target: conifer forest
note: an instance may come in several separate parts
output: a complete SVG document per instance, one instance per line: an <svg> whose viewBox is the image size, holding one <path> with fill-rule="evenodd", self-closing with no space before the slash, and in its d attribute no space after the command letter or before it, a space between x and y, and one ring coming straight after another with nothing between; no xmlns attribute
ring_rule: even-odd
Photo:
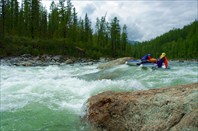
<svg viewBox="0 0 198 131"><path fill-rule="evenodd" d="M63 55L77 57L87 57L96 59L102 57L117 57L130 56L135 58L139 58L148 53L152 54L154 57L158 57L162 52L166 52L168 58L175 59L198 59L198 24L197 20L184 26L182 29L171 29L170 31L151 40L140 42L132 43L128 40L127 25L121 25L119 19L115 16L111 21L107 21L105 13L101 18L97 17L95 25L94 26L87 13L82 17L78 17L78 12L70 0L65 1L59 0L58 4L53 1L52 0L49 11L42 5L40 0L24 0L20 3L16 0L1 0L0 17L0 57L9 56L16 56L24 54L39 55L47 54L52 55Z"/></svg>

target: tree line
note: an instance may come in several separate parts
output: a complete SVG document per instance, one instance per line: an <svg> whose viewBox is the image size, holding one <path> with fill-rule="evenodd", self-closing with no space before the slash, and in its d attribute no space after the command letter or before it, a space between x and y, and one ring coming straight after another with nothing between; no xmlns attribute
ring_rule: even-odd
<svg viewBox="0 0 198 131"><path fill-rule="evenodd" d="M1 0L0 17L0 56L9 56L25 54L40 55L44 54L59 55L65 55L79 57L77 56L94 58L105 57L114 57L131 56L137 58L141 58L144 54L150 53L156 58L163 52L167 53L168 58L175 59L198 59L198 28L198 23L196 20L192 23L183 27L183 29L173 29L166 33L151 40L130 44L128 40L127 27L126 25L121 26L117 17L114 17L110 22L106 20L106 14L100 18L96 18L96 25L92 27L92 23L87 13L83 18L79 17L75 7L72 5L71 0L60 0L56 4L53 0L48 13L47 9L42 5L40 0L23 0L20 6L17 0Z"/></svg>
<svg viewBox="0 0 198 131"><path fill-rule="evenodd" d="M82 18L77 16L77 12L74 6L72 5L71 0L66 0L68 1L60 0L56 4L53 0L50 7L50 12L48 13L45 7L42 5L40 0L23 0L20 6L18 0L2 0L2 10L0 22L1 22L0 39L1 37L1 55L18 55L28 53L35 55L44 54L56 54L76 56L79 50L84 51L87 57L98 57L105 56L110 57L123 56L129 54L131 46L128 44L127 31L127 27L125 24L122 28L117 17L114 17L109 23L106 19L106 15L100 18L97 18L96 21L95 29L96 30L92 29L92 24L87 14Z"/></svg>

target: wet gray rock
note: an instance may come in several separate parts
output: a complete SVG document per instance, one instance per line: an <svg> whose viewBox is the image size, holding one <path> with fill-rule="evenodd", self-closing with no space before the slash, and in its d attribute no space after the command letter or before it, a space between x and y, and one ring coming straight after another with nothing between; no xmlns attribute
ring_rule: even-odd
<svg viewBox="0 0 198 131"><path fill-rule="evenodd" d="M25 62L19 62L14 64L14 65L19 66L30 66L34 65L30 62L29 61Z"/></svg>
<svg viewBox="0 0 198 131"><path fill-rule="evenodd" d="M75 62L71 59L69 59L64 62L67 64L73 64Z"/></svg>
<svg viewBox="0 0 198 131"><path fill-rule="evenodd" d="M33 56L30 54L24 54L20 56L26 58L28 58Z"/></svg>
<svg viewBox="0 0 198 131"><path fill-rule="evenodd" d="M105 92L92 97L88 100L87 105L87 113L84 118L91 126L92 130L100 131L103 130L107 130L111 131L115 130L130 131L165 131L169 130L171 131L186 130L193 131L198 130L198 83L192 84L175 86L149 90L128 92Z"/></svg>
<svg viewBox="0 0 198 131"><path fill-rule="evenodd" d="M123 64L128 60L132 59L132 57L125 57L121 58L114 60L108 62L103 64L101 64L96 68L103 69L112 68L112 67Z"/></svg>

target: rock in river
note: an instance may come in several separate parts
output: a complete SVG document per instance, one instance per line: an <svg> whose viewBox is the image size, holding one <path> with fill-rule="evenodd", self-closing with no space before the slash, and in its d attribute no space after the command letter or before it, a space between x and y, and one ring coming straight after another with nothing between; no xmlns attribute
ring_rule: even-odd
<svg viewBox="0 0 198 131"><path fill-rule="evenodd" d="M118 65L123 64L128 60L132 59L132 57L122 57L124 58L119 58L115 60L113 60L109 62L99 65L97 68L102 69L110 68L115 66Z"/></svg>
<svg viewBox="0 0 198 131"><path fill-rule="evenodd" d="M198 82L193 84L183 85L179 85L175 86L141 91L125 92L112 92L110 91L99 94L92 97L87 101L87 113L83 118L90 123L92 130L104 130L117 131L115 130L124 131L156 131L169 130L174 131L183 130L187 130L191 131L198 130Z"/></svg>

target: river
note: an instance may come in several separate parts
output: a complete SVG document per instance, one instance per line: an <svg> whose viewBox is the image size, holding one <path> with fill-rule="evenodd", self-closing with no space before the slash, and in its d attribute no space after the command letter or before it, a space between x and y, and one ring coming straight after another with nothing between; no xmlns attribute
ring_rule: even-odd
<svg viewBox="0 0 198 131"><path fill-rule="evenodd" d="M29 67L17 66L9 66L4 63L0 67L0 83L1 81L0 104L1 124L0 131L9 131L11 130L22 131L86 131L90 129L86 124L81 121L81 117L85 114L85 104L88 98L96 94L106 91L123 91L146 90L148 89L165 87L173 85L193 83L198 81L198 62L176 62L170 61L170 69L165 70L161 69L156 70L148 69L143 69L139 67L135 67L126 65L121 65L111 68L102 70L96 68L100 63L96 63L92 65L83 65L79 63L71 65L63 65L59 66L57 65Z"/></svg>

